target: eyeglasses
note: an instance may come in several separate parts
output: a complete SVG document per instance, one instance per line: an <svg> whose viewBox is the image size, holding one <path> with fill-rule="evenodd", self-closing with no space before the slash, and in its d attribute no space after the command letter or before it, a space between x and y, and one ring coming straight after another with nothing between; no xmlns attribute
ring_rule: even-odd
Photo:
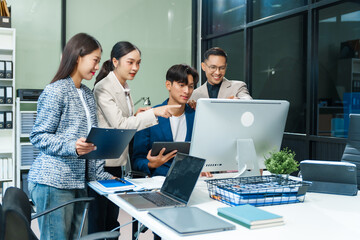
<svg viewBox="0 0 360 240"><path fill-rule="evenodd" d="M209 68L211 72L215 72L218 68L220 72L224 72L226 70L226 66L222 66L218 67L214 65L210 65L210 66L205 63L205 65Z"/></svg>

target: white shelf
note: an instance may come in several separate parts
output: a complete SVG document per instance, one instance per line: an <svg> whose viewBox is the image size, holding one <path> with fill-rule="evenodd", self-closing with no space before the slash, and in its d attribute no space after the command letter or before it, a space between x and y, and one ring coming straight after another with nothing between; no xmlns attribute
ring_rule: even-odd
<svg viewBox="0 0 360 240"><path fill-rule="evenodd" d="M10 182L14 179L0 179L0 182Z"/></svg>
<svg viewBox="0 0 360 240"><path fill-rule="evenodd" d="M0 154L3 155L8 154L12 154L13 152L9 149L0 149Z"/></svg>
<svg viewBox="0 0 360 240"><path fill-rule="evenodd" d="M20 170L30 170L30 167L32 166L28 165L22 165L24 166L20 166Z"/></svg>
<svg viewBox="0 0 360 240"><path fill-rule="evenodd" d="M37 104L37 101L20 101L21 104ZM35 112L36 112L36 111L35 110Z"/></svg>
<svg viewBox="0 0 360 240"><path fill-rule="evenodd" d="M9 28L0 28L0 60L13 62L13 78L0 78L0 86L11 86L12 88L13 104L0 104L0 111L11 111L13 114L12 118L12 122L13 128L9 129L0 129L0 158L6 158L10 159L9 165L7 167L8 171L8 177L5 176L6 179L1 179L9 182L3 183L4 190L8 187L15 186L16 184L15 172L16 166L16 154L15 150L16 140L15 136L16 128L15 95L15 80L16 78L15 73L16 73L15 69L16 65L15 56L15 45L16 33L15 29ZM11 179L9 176L12 176Z"/></svg>
<svg viewBox="0 0 360 240"><path fill-rule="evenodd" d="M38 154L38 149L35 149L30 142L26 139L19 139L22 138L29 138L29 132L32 127L32 122L36 116L37 111L21 111L22 104L37 104L37 101L21 101L18 96L15 101L16 103L16 114L17 118L16 133L17 137L16 138L17 147L16 156L16 161L17 167L16 169L17 187L22 188L21 180L23 174L30 170L31 164L32 162Z"/></svg>

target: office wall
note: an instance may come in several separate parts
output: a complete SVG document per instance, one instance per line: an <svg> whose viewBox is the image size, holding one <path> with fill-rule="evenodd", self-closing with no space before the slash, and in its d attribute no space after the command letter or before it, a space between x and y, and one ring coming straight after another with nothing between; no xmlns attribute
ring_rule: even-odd
<svg viewBox="0 0 360 240"><path fill-rule="evenodd" d="M138 46L142 53L142 60L140 70L133 81L128 81L134 101L144 96L150 97L152 105L159 104L169 95L165 87L165 77L167 69L174 64L182 63L191 64L191 0L134 0L130 1L122 0L108 0L104 1L86 0L78 0L76 1L67 1L66 17L67 15L66 36L67 40L75 34L79 32L86 32L94 36L99 40L103 47L103 53L101 63L110 58L110 52L113 45L118 41L127 40ZM86 84L93 87L94 79Z"/></svg>
<svg viewBox="0 0 360 240"><path fill-rule="evenodd" d="M117 41L126 40L131 42L138 46L142 52L142 61L140 70L135 79L129 83L134 101L143 96L150 97L152 105L160 103L169 95L164 86L166 70L174 64L182 63L191 64L191 0L108 0L102 1L86 0L67 1L66 18L66 40L70 39L73 35L79 32L86 32L94 36L101 42L103 49L102 62L110 58L110 52L112 47ZM16 70L16 88L43 88L50 82L58 67L61 55L61 0L8 0L12 13L12 27L17 29ZM92 88L95 78L85 84Z"/></svg>
<svg viewBox="0 0 360 240"><path fill-rule="evenodd" d="M61 51L61 0L7 0L7 4L11 6L11 14L12 28L16 28L16 88L42 88L50 82L56 71L60 61Z"/></svg>

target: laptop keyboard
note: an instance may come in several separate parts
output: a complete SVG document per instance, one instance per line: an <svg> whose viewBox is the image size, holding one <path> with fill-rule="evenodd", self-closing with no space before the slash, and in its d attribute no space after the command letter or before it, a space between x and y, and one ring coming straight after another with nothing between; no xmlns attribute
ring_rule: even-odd
<svg viewBox="0 0 360 240"><path fill-rule="evenodd" d="M159 207L169 206L180 205L182 204L178 202L173 200L172 199L167 197L163 195L158 192L150 192L152 193L147 193L139 194L143 197L149 201L155 204Z"/></svg>

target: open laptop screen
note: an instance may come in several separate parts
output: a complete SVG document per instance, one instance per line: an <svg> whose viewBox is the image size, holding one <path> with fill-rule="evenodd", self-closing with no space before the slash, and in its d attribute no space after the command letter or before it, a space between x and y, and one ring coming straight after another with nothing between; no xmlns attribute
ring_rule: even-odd
<svg viewBox="0 0 360 240"><path fill-rule="evenodd" d="M185 154L177 153L169 170L163 185L160 191L183 202L187 203L195 186L202 169L205 162L205 159L195 157L191 156Z"/></svg>

